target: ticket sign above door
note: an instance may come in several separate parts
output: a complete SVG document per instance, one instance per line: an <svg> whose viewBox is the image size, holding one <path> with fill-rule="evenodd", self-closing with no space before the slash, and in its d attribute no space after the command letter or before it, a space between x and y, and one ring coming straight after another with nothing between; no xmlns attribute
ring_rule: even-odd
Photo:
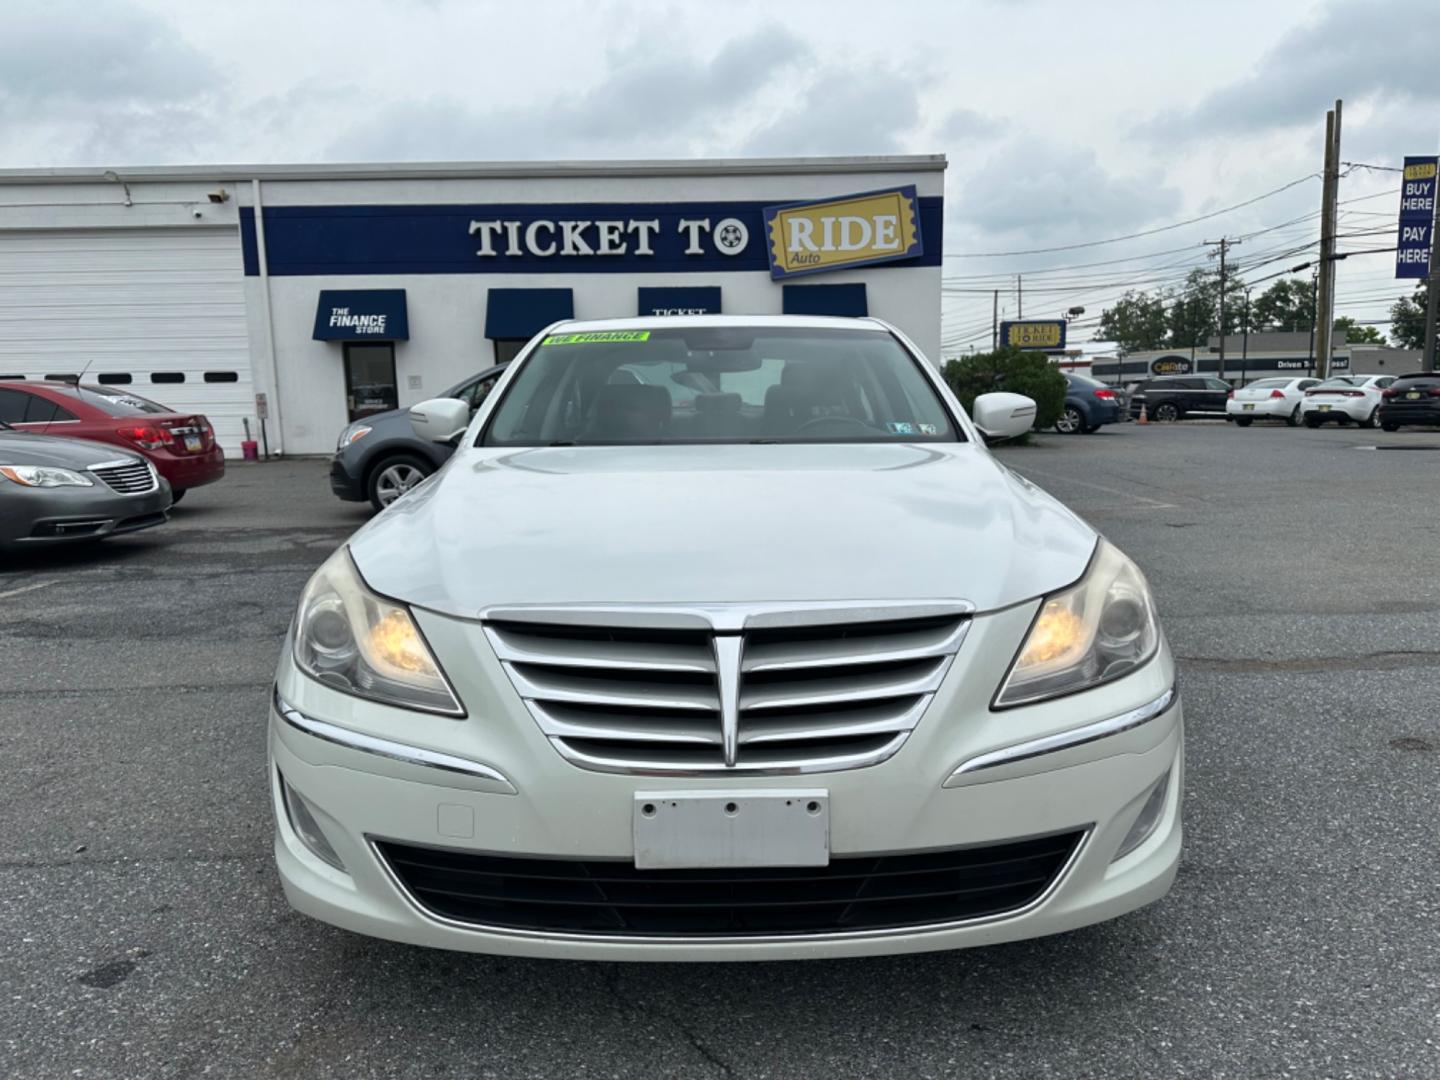
<svg viewBox="0 0 1440 1080"><path fill-rule="evenodd" d="M779 279L913 258L924 254L915 186L907 186L888 190L858 194L835 199L773 206L763 209L772 279Z"/></svg>

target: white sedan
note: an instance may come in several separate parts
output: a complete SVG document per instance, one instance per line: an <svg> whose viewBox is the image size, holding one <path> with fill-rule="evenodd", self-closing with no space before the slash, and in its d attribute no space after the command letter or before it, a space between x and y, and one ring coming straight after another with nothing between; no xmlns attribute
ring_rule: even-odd
<svg viewBox="0 0 1440 1080"><path fill-rule="evenodd" d="M1382 391L1396 380L1394 376L1360 375L1347 375L1330 378L1306 391L1302 408L1303 420L1307 427L1316 428L1331 419L1342 425L1349 420L1367 428L1376 428L1378 412L1382 399Z"/></svg>
<svg viewBox="0 0 1440 1080"><path fill-rule="evenodd" d="M893 327L874 319L708 316L555 324L521 353L472 419L464 401L430 400L410 410L420 436L459 445L445 466L373 519L325 562L304 589L280 660L268 723L278 870L290 903L311 916L367 935L474 952L603 960L762 960L909 953L1037 937L1115 917L1164 896L1175 877L1182 843L1183 723L1174 662L1142 570L1080 517L998 461L985 444L1029 430L1036 403L1015 393L981 394L968 417L931 362Z"/></svg>
<svg viewBox="0 0 1440 1080"><path fill-rule="evenodd" d="M1257 418L1283 419L1289 426L1298 426L1301 421L1305 391L1319 383L1316 378L1275 377L1258 380L1232 392L1226 403L1227 418L1242 427L1249 426Z"/></svg>

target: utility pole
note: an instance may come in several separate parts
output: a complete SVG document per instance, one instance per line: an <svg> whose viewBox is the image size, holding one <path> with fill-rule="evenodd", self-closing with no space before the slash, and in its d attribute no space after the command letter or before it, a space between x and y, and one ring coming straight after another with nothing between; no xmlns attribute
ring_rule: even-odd
<svg viewBox="0 0 1440 1080"><path fill-rule="evenodd" d="M1244 334L1242 341L1242 366L1241 387L1245 385L1248 379L1248 337L1250 329L1250 301L1251 289L1248 285L1245 289Z"/></svg>
<svg viewBox="0 0 1440 1080"><path fill-rule="evenodd" d="M999 289L993 290L992 307L992 353L998 349L998 301Z"/></svg>
<svg viewBox="0 0 1440 1080"><path fill-rule="evenodd" d="M1326 114L1326 139L1322 191L1320 260L1318 274L1318 291L1315 333L1316 375L1321 379L1328 378L1332 348L1337 200L1338 191L1342 102L1338 98L1333 109Z"/></svg>
<svg viewBox="0 0 1440 1080"><path fill-rule="evenodd" d="M1312 273L1312 280L1311 315L1309 334L1308 357L1308 369L1307 374L1314 375L1315 371L1315 342L1317 322L1317 283L1320 269L1316 268Z"/></svg>
<svg viewBox="0 0 1440 1080"><path fill-rule="evenodd" d="M1021 274L1016 274L1017 284L1017 319L1023 318L1023 291Z"/></svg>
<svg viewBox="0 0 1440 1080"><path fill-rule="evenodd" d="M1226 342L1225 315L1227 279L1227 256L1228 248L1241 242L1223 237L1217 241L1205 241L1207 245L1218 245L1219 267L1219 302L1218 307L1219 329L1219 348L1217 366L1217 377L1223 381L1225 377L1225 346Z"/></svg>

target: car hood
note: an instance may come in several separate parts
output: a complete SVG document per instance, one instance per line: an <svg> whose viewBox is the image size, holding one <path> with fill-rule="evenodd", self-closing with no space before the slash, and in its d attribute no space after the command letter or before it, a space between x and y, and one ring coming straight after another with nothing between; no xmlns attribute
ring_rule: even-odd
<svg viewBox="0 0 1440 1080"><path fill-rule="evenodd" d="M78 439L29 434L0 429L0 464L45 466L82 470L96 464L120 461L139 461L144 459L108 444Z"/></svg>
<svg viewBox="0 0 1440 1080"><path fill-rule="evenodd" d="M475 617L491 605L609 603L653 604L862 600L964 600L981 610L1000 608L1063 587L1082 576L1097 535L1064 507L973 444L877 445L768 445L596 447L464 451L427 482L378 516L351 539L351 553L368 584L383 595L461 617Z"/></svg>

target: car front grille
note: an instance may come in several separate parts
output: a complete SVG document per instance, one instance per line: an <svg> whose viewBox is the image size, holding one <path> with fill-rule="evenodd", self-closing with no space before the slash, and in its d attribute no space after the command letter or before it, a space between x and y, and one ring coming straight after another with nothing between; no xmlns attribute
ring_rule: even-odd
<svg viewBox="0 0 1440 1080"><path fill-rule="evenodd" d="M1062 872L1084 837L1081 831L1019 841L915 854L834 858L826 867L677 870L641 870L624 861L521 858L375 841L380 856L417 905L434 916L474 926L543 932L687 938L819 934L923 927L1009 915L1038 901Z"/></svg>
<svg viewBox="0 0 1440 1080"><path fill-rule="evenodd" d="M126 461L128 462L92 466L89 471L114 490L123 494L144 494L154 491L158 485L156 476L147 463L142 461Z"/></svg>
<svg viewBox="0 0 1440 1080"><path fill-rule="evenodd" d="M712 620L700 615L646 624L643 612L621 620L571 611L525 620L510 612L486 622L487 635L514 685L545 734L563 755L579 766L604 771L667 773L750 771L789 773L852 768L879 762L896 752L923 715L970 625L967 607L891 606L881 608L768 611L752 617L730 613Z"/></svg>

